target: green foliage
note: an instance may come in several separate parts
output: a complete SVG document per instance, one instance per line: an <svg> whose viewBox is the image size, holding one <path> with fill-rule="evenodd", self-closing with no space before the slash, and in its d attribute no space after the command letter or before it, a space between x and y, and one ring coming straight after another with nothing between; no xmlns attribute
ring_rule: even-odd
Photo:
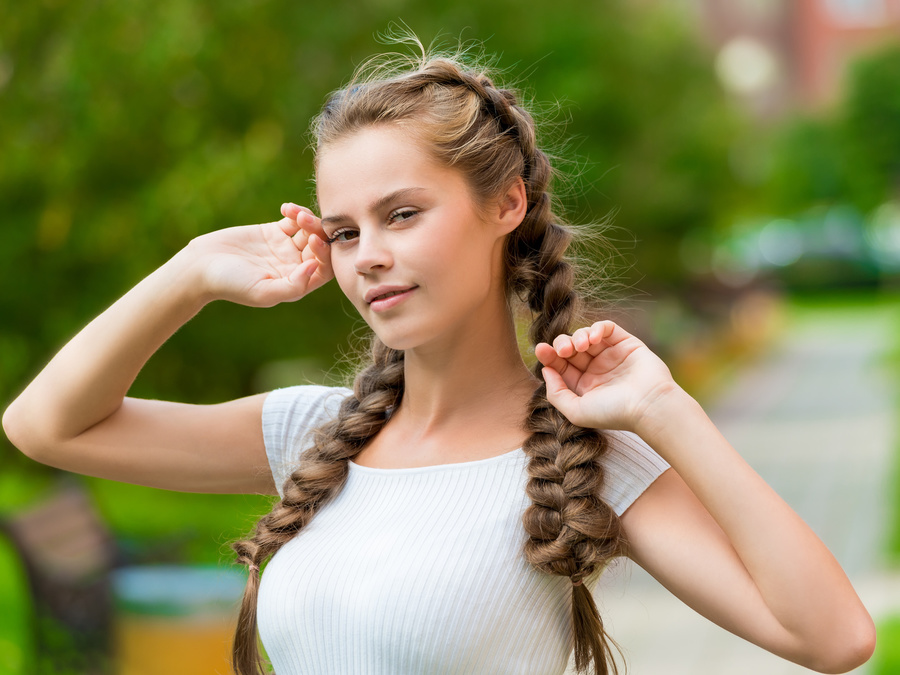
<svg viewBox="0 0 900 675"><path fill-rule="evenodd" d="M857 62L852 70L844 115L843 128L853 171L848 175L855 202L864 208L872 208L883 202L886 196L900 193L900 41L870 57Z"/></svg>
<svg viewBox="0 0 900 675"><path fill-rule="evenodd" d="M710 227L735 187L727 156L737 125L713 78L709 56L695 44L685 16L661 7L651 9L620 3L563 3L529 10L530 22L526 25L496 17L495 38L508 44L503 57L513 56L522 64L536 63L527 80L540 99L554 98L569 104L570 123L565 128L581 158L571 213L581 214L575 220L595 221L614 210L616 223L636 239L635 260L637 273L646 279L646 285L679 284L684 273L671 251L688 229Z"/></svg>
<svg viewBox="0 0 900 675"><path fill-rule="evenodd" d="M25 573L12 545L5 537L0 537L0 602L5 610L0 613L0 674L17 675L26 673L26 664L33 661L34 646L30 629L31 614L32 610Z"/></svg>
<svg viewBox="0 0 900 675"><path fill-rule="evenodd" d="M92 495L105 522L111 527L122 547L124 556L136 558L131 563L145 561L157 562L163 561L213 565L228 564L235 558L229 544L247 535L260 517L271 510L273 498L259 495L215 495L180 493L124 484L92 478L89 482Z"/></svg>
<svg viewBox="0 0 900 675"><path fill-rule="evenodd" d="M639 273L661 280L678 279L669 248L686 228L712 221L717 199L708 197L729 186L724 155L729 124L706 57L695 45L684 18L662 9L632 7L628 2L535 4L527 8L512 0L425 8L403 0L379 3L234 0L225 4L184 0L64 3L46 0L0 9L0 148L0 200L4 216L0 244L0 282L7 291L0 300L0 401L7 401L62 342L133 284L195 236L220 227L277 218L281 201L312 202L311 155L307 148L307 123L330 90L345 82L354 65L379 48L372 36L400 17L427 42L434 36L480 38L540 101L563 100L579 155L571 212L595 221L618 209L617 224L636 233ZM263 361L301 359L320 368L346 347L353 312L333 285L298 304L265 311L214 305L176 335L151 362L134 387L133 394L210 401L251 393L263 386L255 377Z"/></svg>
<svg viewBox="0 0 900 675"><path fill-rule="evenodd" d="M848 190L843 160L843 150L837 130L833 126L820 120L800 119L790 123L781 131L777 142L779 151L774 158L771 173L772 185L771 206L775 213L798 213L815 204L840 202Z"/></svg>
<svg viewBox="0 0 900 675"><path fill-rule="evenodd" d="M900 671L900 616L892 616L880 622L877 626L877 646L872 665L872 672L876 675L898 675Z"/></svg>
<svg viewBox="0 0 900 675"><path fill-rule="evenodd" d="M895 43L856 61L850 70L845 98L829 117L801 117L787 124L777 135L767 189L766 205L775 213L788 214L799 213L815 205L842 203L851 204L866 213L900 192L900 43Z"/></svg>

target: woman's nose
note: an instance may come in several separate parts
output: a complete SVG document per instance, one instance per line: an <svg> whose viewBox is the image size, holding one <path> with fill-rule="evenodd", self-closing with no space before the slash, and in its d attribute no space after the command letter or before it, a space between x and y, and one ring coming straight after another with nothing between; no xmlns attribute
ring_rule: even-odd
<svg viewBox="0 0 900 675"><path fill-rule="evenodd" d="M357 274L364 275L379 269L388 269L392 263L392 257L384 239L384 232L370 232L360 233L358 244L356 248L356 257L354 263Z"/></svg>

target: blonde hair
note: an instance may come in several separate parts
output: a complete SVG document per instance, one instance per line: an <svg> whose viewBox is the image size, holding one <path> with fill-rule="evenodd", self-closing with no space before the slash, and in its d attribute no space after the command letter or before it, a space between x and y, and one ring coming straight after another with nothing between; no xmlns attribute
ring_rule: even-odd
<svg viewBox="0 0 900 675"><path fill-rule="evenodd" d="M312 125L317 151L350 134L375 125L398 125L412 134L443 165L457 169L467 179L477 202L484 204L503 195L519 176L524 181L529 207L522 223L508 238L504 255L509 302L524 304L533 316L528 336L533 346L571 330L578 316L580 296L574 289L575 270L565 256L573 234L553 214L549 189L553 173L548 156L537 146L535 122L514 91L496 86L484 69L468 66L457 56L427 56L424 52L420 60L401 69L369 64L346 87L332 94ZM572 607L575 660L578 671L617 672L608 638L590 591L581 582L623 550L624 542L617 515L600 497L603 474L601 459L608 438L599 431L575 426L547 401L544 384L537 386L529 403L526 428L530 435L522 447L528 458L527 496L533 501L522 516L527 538L524 557L539 571L572 578ZM233 661L237 675L255 675L266 672L257 644L256 608L260 565L308 524L319 508L340 491L348 475L348 462L383 428L389 410L401 405L404 385L403 352L388 348L373 336L370 364L356 376L352 395L343 401L336 419L316 430L313 445L303 453L300 465L284 484L284 498L258 523L252 537L234 545L240 563L251 567L234 642ZM533 373L541 381L539 363Z"/></svg>

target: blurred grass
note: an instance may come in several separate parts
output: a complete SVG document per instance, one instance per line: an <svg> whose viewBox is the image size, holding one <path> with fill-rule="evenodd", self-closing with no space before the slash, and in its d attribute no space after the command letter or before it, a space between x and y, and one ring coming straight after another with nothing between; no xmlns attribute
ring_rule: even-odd
<svg viewBox="0 0 900 675"><path fill-rule="evenodd" d="M879 623L877 630L878 649L876 651L872 668L874 675L900 675L900 616L895 616Z"/></svg>
<svg viewBox="0 0 900 675"><path fill-rule="evenodd" d="M3 538L0 538L0 604L4 609L0 614L0 672L4 675L17 675L26 673L26 664L34 661L34 650L30 628L31 612L31 601L28 590L28 585L24 570L11 544Z"/></svg>

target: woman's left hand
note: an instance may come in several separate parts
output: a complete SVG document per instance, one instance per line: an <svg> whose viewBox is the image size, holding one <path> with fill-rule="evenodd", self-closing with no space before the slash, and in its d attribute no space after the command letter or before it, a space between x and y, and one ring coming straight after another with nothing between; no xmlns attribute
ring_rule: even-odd
<svg viewBox="0 0 900 675"><path fill-rule="evenodd" d="M551 345L542 342L536 346L535 353L543 368L548 400L574 424L590 428L627 430L638 432L654 405L679 388L666 365L641 341L611 321L601 321L577 330L571 335L559 335Z"/></svg>

